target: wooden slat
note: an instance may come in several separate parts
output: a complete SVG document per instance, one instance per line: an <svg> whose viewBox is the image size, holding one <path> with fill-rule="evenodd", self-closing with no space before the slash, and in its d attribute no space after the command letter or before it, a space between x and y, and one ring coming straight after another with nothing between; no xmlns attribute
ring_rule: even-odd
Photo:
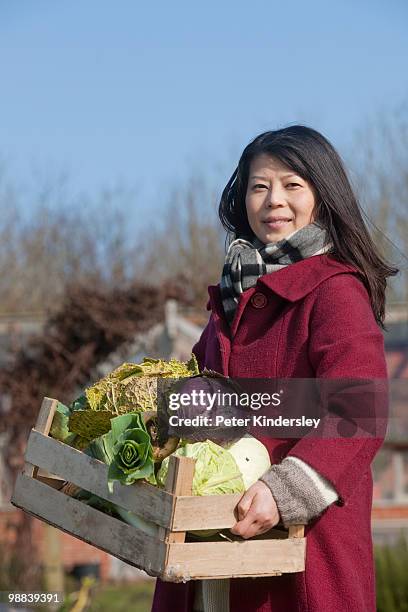
<svg viewBox="0 0 408 612"><path fill-rule="evenodd" d="M173 531L187 531L204 529L223 528L230 528L238 521L233 511L242 497L242 493L230 495L196 496L182 496L176 498L172 527Z"/></svg>
<svg viewBox="0 0 408 612"><path fill-rule="evenodd" d="M35 429L43 434L48 435L51 427L55 412L58 401L55 399L44 397L36 422ZM23 470L27 476L36 477L38 472L38 467L26 460Z"/></svg>
<svg viewBox="0 0 408 612"><path fill-rule="evenodd" d="M134 512L147 520L152 521L164 527L169 527L173 509L173 499L172 495L147 483L136 483L130 486L122 485L118 482L114 483L113 493L109 493L107 481L108 466L80 451L36 431L32 429L26 451L26 459L31 463L47 471L103 498L117 504L127 510Z"/></svg>
<svg viewBox="0 0 408 612"><path fill-rule="evenodd" d="M81 502L63 494L51 487L23 474L19 474L11 502L16 506L26 511L49 524L109 553L130 564L144 570L151 575L159 575L164 565L164 555L165 547L158 539L148 535L121 521L99 511Z"/></svg>
<svg viewBox="0 0 408 612"><path fill-rule="evenodd" d="M168 471L165 486L166 490L176 496L182 495L192 496L192 487L195 465L195 460L190 458L170 456ZM178 542L180 543L185 541L185 530L177 533L173 530L174 514L173 514L170 525L170 529L165 531L161 530L159 535L160 539L164 539L165 542Z"/></svg>
<svg viewBox="0 0 408 612"><path fill-rule="evenodd" d="M291 538L303 538L304 536L304 526L302 525L291 525L290 527L289 525L289 530L288 537Z"/></svg>
<svg viewBox="0 0 408 612"><path fill-rule="evenodd" d="M37 419L35 427L36 430L46 435L48 435L51 427L58 401L55 399L44 397Z"/></svg>
<svg viewBox="0 0 408 612"><path fill-rule="evenodd" d="M268 575L278 575L282 573L291 573L304 571L305 565L306 540L298 538L289 539L235 542L217 542L187 543L181 544L175 543L169 544L169 548L164 580L176 582L194 579L202 579L236 577L258 577Z"/></svg>
<svg viewBox="0 0 408 612"><path fill-rule="evenodd" d="M242 496L242 492L237 494L213 496L178 496L175 501L175 505L172 526L173 531L189 531L207 529L221 529L230 528L237 522L237 518L235 514L235 509ZM304 537L304 525L294 525L289 527L289 537L293 538L297 537L301 538Z"/></svg>
<svg viewBox="0 0 408 612"><path fill-rule="evenodd" d="M60 490L63 486L66 481L62 479L56 478L52 478L45 476L41 474L37 474L37 475L36 479L58 490Z"/></svg>

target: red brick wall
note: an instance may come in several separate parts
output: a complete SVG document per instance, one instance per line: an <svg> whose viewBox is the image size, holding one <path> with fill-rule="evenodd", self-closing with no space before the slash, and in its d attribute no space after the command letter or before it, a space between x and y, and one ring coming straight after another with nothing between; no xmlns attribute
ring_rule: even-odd
<svg viewBox="0 0 408 612"><path fill-rule="evenodd" d="M77 564L96 563L100 564L101 579L106 581L109 577L111 559L110 555L90 545L59 530L57 530L60 540L63 565L67 571L71 570L73 566ZM13 544L13 537L15 533L14 525L18 525L21 514L20 510L16 509L9 512L0 512L0 541L6 546ZM33 540L39 551L40 559L44 552L44 531L46 524L39 520L33 518Z"/></svg>
<svg viewBox="0 0 408 612"><path fill-rule="evenodd" d="M394 505L396 506L373 507L372 512L372 519L406 519L408 528L408 505Z"/></svg>

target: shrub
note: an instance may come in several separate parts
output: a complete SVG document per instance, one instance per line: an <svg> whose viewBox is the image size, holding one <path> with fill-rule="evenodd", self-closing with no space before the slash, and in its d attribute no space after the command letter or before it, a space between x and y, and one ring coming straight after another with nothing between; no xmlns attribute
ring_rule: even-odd
<svg viewBox="0 0 408 612"><path fill-rule="evenodd" d="M408 544L407 539L402 536L395 546L375 546L376 577L377 589L377 612L408 612Z"/></svg>

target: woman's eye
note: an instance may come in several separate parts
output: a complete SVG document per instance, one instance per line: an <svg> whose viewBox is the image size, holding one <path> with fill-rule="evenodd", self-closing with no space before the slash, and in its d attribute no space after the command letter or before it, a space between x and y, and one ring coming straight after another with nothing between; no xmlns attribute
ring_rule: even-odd
<svg viewBox="0 0 408 612"><path fill-rule="evenodd" d="M263 184L257 184L252 188L256 189L263 188L267 188L267 186Z"/></svg>
<svg viewBox="0 0 408 612"><path fill-rule="evenodd" d="M296 183L289 183L287 186L287 187L292 186L300 186L300 184Z"/></svg>

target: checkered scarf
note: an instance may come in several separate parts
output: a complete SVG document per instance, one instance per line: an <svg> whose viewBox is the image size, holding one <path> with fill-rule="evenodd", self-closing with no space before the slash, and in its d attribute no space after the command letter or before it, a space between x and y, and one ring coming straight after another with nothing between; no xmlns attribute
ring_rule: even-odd
<svg viewBox="0 0 408 612"><path fill-rule="evenodd" d="M234 317L240 294L244 291L254 286L260 276L279 270L291 264L313 256L325 253L331 248L326 230L314 222L294 232L285 238L277 242L265 244L256 238L251 242L244 239L236 239L230 244L226 256L220 285L221 291L221 297L227 321L231 325Z"/></svg>

